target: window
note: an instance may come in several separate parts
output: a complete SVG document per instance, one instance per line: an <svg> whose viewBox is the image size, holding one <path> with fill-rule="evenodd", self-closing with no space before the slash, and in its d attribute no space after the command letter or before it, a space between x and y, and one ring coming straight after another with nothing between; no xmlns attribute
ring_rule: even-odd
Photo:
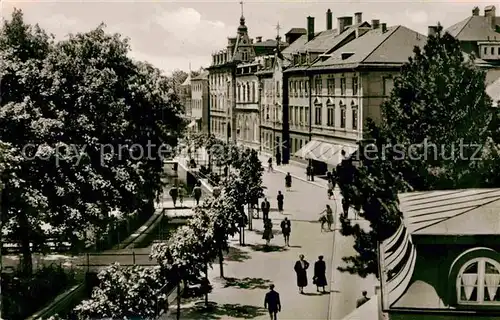
<svg viewBox="0 0 500 320"><path fill-rule="evenodd" d="M340 110L340 127L345 129L346 125L346 110L345 106L341 105Z"/></svg>
<svg viewBox="0 0 500 320"><path fill-rule="evenodd" d="M250 99L250 87L249 83L246 83L246 101L247 103Z"/></svg>
<svg viewBox="0 0 500 320"><path fill-rule="evenodd" d="M308 97L309 93L309 81L306 81L305 84L305 96Z"/></svg>
<svg viewBox="0 0 500 320"><path fill-rule="evenodd" d="M280 97L280 91L281 91L280 87L280 83L278 80L276 83L276 96L279 97Z"/></svg>
<svg viewBox="0 0 500 320"><path fill-rule="evenodd" d="M241 101L241 86L242 85L238 84L237 91L237 101Z"/></svg>
<svg viewBox="0 0 500 320"><path fill-rule="evenodd" d="M322 123L321 115L322 109L322 105L320 104L316 104L315 109L315 125L321 125Z"/></svg>
<svg viewBox="0 0 500 320"><path fill-rule="evenodd" d="M334 104L328 104L327 107L327 126L334 127L335 123L334 122L334 118L335 108Z"/></svg>
<svg viewBox="0 0 500 320"><path fill-rule="evenodd" d="M322 81L321 77L317 77L315 81L315 92L318 96L319 95L322 93Z"/></svg>
<svg viewBox="0 0 500 320"><path fill-rule="evenodd" d="M391 93L393 88L394 88L394 82L392 78L393 77L383 77L384 90L383 94L386 96L390 96Z"/></svg>
<svg viewBox="0 0 500 320"><path fill-rule="evenodd" d="M327 80L328 95L334 95L335 93L335 79L333 78L331 78Z"/></svg>
<svg viewBox="0 0 500 320"><path fill-rule="evenodd" d="M303 95L303 85L304 85L303 81L300 81L299 86L300 84L299 89L299 94L301 98Z"/></svg>
<svg viewBox="0 0 500 320"><path fill-rule="evenodd" d="M358 110L357 106L353 106L352 109L352 128L353 130L357 130L358 128Z"/></svg>
<svg viewBox="0 0 500 320"><path fill-rule="evenodd" d="M496 48L498 49L497 54L500 55L500 47Z"/></svg>
<svg viewBox="0 0 500 320"><path fill-rule="evenodd" d="M500 304L500 264L492 259L486 258L478 258L467 262L460 270L456 281L457 297L457 302L460 304Z"/></svg>
<svg viewBox="0 0 500 320"><path fill-rule="evenodd" d="M308 125L309 123L309 107L305 107L305 115L304 119L305 125Z"/></svg>
<svg viewBox="0 0 500 320"><path fill-rule="evenodd" d="M484 53L486 56L487 52L487 47L484 47Z"/></svg>
<svg viewBox="0 0 500 320"><path fill-rule="evenodd" d="M294 124L296 125L300 124L298 123L299 121L299 107L295 107L294 110Z"/></svg>
<svg viewBox="0 0 500 320"><path fill-rule="evenodd" d="M303 125L304 115L304 107L300 107L299 114L299 125Z"/></svg>
<svg viewBox="0 0 500 320"><path fill-rule="evenodd" d="M297 90L297 81L294 81L293 84L293 90L294 94L297 98L298 95Z"/></svg>
<svg viewBox="0 0 500 320"><path fill-rule="evenodd" d="M491 55L494 55L494 47L491 47Z"/></svg>
<svg viewBox="0 0 500 320"><path fill-rule="evenodd" d="M345 95L346 91L346 78L344 77L342 78L341 79L340 85L341 87L341 95Z"/></svg>
<svg viewBox="0 0 500 320"><path fill-rule="evenodd" d="M255 82L252 82L252 102L255 102L255 93L256 89Z"/></svg>
<svg viewBox="0 0 500 320"><path fill-rule="evenodd" d="M358 79L357 77L353 77L352 80L352 93L353 95L357 95L358 93Z"/></svg>

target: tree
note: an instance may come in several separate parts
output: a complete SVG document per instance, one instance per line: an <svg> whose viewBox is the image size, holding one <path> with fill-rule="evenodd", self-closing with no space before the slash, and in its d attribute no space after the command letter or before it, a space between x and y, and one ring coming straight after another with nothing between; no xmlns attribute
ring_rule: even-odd
<svg viewBox="0 0 500 320"><path fill-rule="evenodd" d="M154 198L158 196L162 188L161 173L163 169L160 149L164 143L175 144L180 133L182 122L180 117L181 109L176 96L170 92L169 82L158 70L147 64L134 62L128 57L129 43L118 35L106 34L103 26L84 34L72 35L66 40L54 44L39 28L25 25L20 11L15 11L11 20L4 23L0 35L1 56L3 64L1 71L0 140L10 144L19 161L4 180L3 231L11 241L20 243L22 253L21 266L25 273L32 273L31 256L33 251L45 252L46 237L51 237L70 242L76 250L86 241L88 230L97 229L96 235L104 235L112 219L110 212L117 209L125 215L140 212L152 214Z"/></svg>
<svg viewBox="0 0 500 320"><path fill-rule="evenodd" d="M176 94L179 94L181 91L181 86L187 78L188 77L188 73L179 69L175 69L172 73L168 78L171 83L171 86Z"/></svg>
<svg viewBox="0 0 500 320"><path fill-rule="evenodd" d="M99 286L93 289L91 299L85 300L74 309L80 319L112 318L117 319L151 318L158 315L158 310L166 305L166 294L160 292L166 281L159 266L154 268L140 266L126 267L121 267L116 263L101 271L98 275L99 281Z"/></svg>
<svg viewBox="0 0 500 320"><path fill-rule="evenodd" d="M248 206L249 218L248 216L250 230L252 226L251 221L251 206L256 203L258 204L258 199L263 197L264 195L262 184L263 184L263 175L264 169L258 155L257 151L253 149L246 149L241 156L242 162L241 166L239 170L239 175L241 179L245 182L245 202ZM240 233L244 234L242 229Z"/></svg>
<svg viewBox="0 0 500 320"><path fill-rule="evenodd" d="M364 230L358 225L353 225L345 215L341 215L342 234L354 236L356 256L343 258L349 265L338 269L363 276L378 273L377 245L393 234L401 222L401 213L399 209L398 193L402 191L476 187L484 185L486 171L498 167L496 150L490 149L488 165L483 163L484 150L476 154L476 145L481 147L487 144L493 132L491 102L485 91L485 74L473 64L474 57L464 57L459 42L447 33L443 35L440 26L436 36L430 36L424 49L415 48L413 57L403 66L390 97L381 107L384 121L378 127L370 120L368 124L366 140L359 143L358 159L361 166L355 167L351 161L344 161L339 168L339 184L344 200L364 218L370 222L370 230ZM466 147L458 150L461 145Z"/></svg>

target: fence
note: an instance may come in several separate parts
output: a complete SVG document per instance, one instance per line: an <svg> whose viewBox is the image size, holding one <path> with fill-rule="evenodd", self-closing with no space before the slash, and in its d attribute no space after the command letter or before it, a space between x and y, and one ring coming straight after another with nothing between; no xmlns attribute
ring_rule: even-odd
<svg viewBox="0 0 500 320"><path fill-rule="evenodd" d="M149 258L150 253L146 253L133 251L129 253L86 253L77 265L77 266L86 268L88 271L102 268L114 263L118 263L122 266L132 266L136 265L145 266L156 266L157 262Z"/></svg>

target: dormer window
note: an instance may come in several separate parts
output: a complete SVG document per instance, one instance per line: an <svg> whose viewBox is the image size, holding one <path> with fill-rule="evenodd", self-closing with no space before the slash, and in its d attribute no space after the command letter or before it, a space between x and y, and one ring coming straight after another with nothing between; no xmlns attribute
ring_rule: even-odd
<svg viewBox="0 0 500 320"><path fill-rule="evenodd" d="M462 266L458 274L456 282L457 299L458 305L488 305L492 304L496 305L500 305L500 263L490 258L477 258L469 261Z"/></svg>
<svg viewBox="0 0 500 320"><path fill-rule="evenodd" d="M353 53L341 53L341 58L342 60L346 60L347 59L353 55L355 54Z"/></svg>
<svg viewBox="0 0 500 320"><path fill-rule="evenodd" d="M301 64L305 64L306 62L306 53L303 53L301 56Z"/></svg>

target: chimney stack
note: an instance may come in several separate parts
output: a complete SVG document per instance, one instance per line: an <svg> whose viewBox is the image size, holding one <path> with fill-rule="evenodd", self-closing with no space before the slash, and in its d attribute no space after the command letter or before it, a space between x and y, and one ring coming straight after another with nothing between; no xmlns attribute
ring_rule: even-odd
<svg viewBox="0 0 500 320"><path fill-rule="evenodd" d="M355 20L355 24L361 24L362 22L362 12L357 12L354 14Z"/></svg>
<svg viewBox="0 0 500 320"><path fill-rule="evenodd" d="M258 43L262 42L262 38L263 37L259 36L257 37L256 38L256 43Z"/></svg>
<svg viewBox="0 0 500 320"><path fill-rule="evenodd" d="M311 41L314 37L315 33L314 28L314 19L316 18L308 16L310 17L307 17L307 27L308 41Z"/></svg>
<svg viewBox="0 0 500 320"><path fill-rule="evenodd" d="M373 19L371 25L372 23L372 29L379 29L380 25L380 20L376 19Z"/></svg>
<svg viewBox="0 0 500 320"><path fill-rule="evenodd" d="M479 6L478 8L477 6L473 8L472 13L473 16L479 16L480 11Z"/></svg>
<svg viewBox="0 0 500 320"><path fill-rule="evenodd" d="M387 32L387 24L386 23L382 23L381 25L382 31L383 33Z"/></svg>
<svg viewBox="0 0 500 320"><path fill-rule="evenodd" d="M428 26L428 35L429 37L434 36L436 35L437 31L437 27L435 26Z"/></svg>
<svg viewBox="0 0 500 320"><path fill-rule="evenodd" d="M330 9L328 9L326 13L326 30L331 30L333 26L332 19L332 13Z"/></svg>
<svg viewBox="0 0 500 320"><path fill-rule="evenodd" d="M340 34L348 27L352 25L352 17L339 17L338 20L338 34Z"/></svg>
<svg viewBox="0 0 500 320"><path fill-rule="evenodd" d="M492 29L495 30L496 28L496 10L495 6L491 5L484 8L484 16L489 18L491 25Z"/></svg>

